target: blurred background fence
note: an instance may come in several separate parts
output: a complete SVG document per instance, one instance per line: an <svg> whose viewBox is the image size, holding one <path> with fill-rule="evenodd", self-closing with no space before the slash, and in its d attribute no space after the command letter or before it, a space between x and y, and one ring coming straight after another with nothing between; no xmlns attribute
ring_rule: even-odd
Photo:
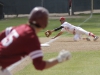
<svg viewBox="0 0 100 75"><path fill-rule="evenodd" d="M42 6L48 9L50 13L66 13L70 15L74 15L76 11L77 12L86 11L91 11L93 9L100 9L100 0L72 0L72 1L70 0L10 0L11 1L7 0L0 0L0 19L4 18L4 15L14 15L18 16L20 14L29 14L29 13L33 7L38 6ZM72 2L71 3L69 2L70 1L71 1ZM71 12L70 10L71 7ZM93 3L93 7L92 5Z"/></svg>

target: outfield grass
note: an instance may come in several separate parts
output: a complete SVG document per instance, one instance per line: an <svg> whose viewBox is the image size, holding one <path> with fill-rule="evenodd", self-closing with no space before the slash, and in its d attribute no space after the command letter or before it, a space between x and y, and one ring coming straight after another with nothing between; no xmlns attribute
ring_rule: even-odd
<svg viewBox="0 0 100 75"><path fill-rule="evenodd" d="M11 18L9 19L5 19L0 21L0 31L1 31L7 27L11 26L15 26L25 23L27 23L27 18Z"/></svg>
<svg viewBox="0 0 100 75"><path fill-rule="evenodd" d="M100 14L95 14L97 15L93 15L93 17L86 22L81 25L81 27L85 29L98 35L100 35L99 31L100 33L100 18L99 20ZM11 19L1 20L0 23L0 31L1 31L5 28L11 26L15 26L25 23L27 23L27 18L13 18ZM44 33L46 30L51 30L55 28L60 26L60 24L59 19L55 19L53 20L49 20L49 23L46 29L42 30L38 35L40 36L38 37L44 37L45 36ZM84 15L82 15L80 16L82 16L84 17L78 18L68 18L65 20L72 24L78 26L80 24L90 16L91 15L85 15L86 16L85 18ZM59 32L58 30L57 32L56 32L53 34L51 35L53 36Z"/></svg>

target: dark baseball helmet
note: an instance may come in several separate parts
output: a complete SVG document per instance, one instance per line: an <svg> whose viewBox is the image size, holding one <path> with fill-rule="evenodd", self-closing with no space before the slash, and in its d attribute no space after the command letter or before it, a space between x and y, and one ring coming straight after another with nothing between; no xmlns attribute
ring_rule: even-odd
<svg viewBox="0 0 100 75"><path fill-rule="evenodd" d="M45 28L47 26L48 22L48 17L49 13L47 9L43 7L35 7L35 9L34 7L30 13L29 18L29 22L30 24L35 26L39 28Z"/></svg>

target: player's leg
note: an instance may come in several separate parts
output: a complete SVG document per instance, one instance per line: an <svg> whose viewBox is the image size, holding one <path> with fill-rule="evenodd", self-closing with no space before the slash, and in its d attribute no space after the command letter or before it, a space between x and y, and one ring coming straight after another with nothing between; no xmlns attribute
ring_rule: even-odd
<svg viewBox="0 0 100 75"><path fill-rule="evenodd" d="M94 35L93 33L87 31L80 27L78 29L77 27L77 32L80 34L84 35L84 34L88 36L90 36L94 38L93 40L96 41L99 37ZM85 40L89 41L89 37Z"/></svg>
<svg viewBox="0 0 100 75"><path fill-rule="evenodd" d="M89 36L89 33L80 27L76 27L75 29L75 33L81 35L87 34L85 35ZM85 40L90 41L90 38L88 37L82 39Z"/></svg>
<svg viewBox="0 0 100 75"><path fill-rule="evenodd" d="M97 36L95 36L93 40L95 41L100 37Z"/></svg>
<svg viewBox="0 0 100 75"><path fill-rule="evenodd" d="M79 41L81 39L81 35L77 34L75 34L74 37L74 41Z"/></svg>
<svg viewBox="0 0 100 75"><path fill-rule="evenodd" d="M99 37L90 32L86 31L85 34L94 38L93 40L96 41Z"/></svg>

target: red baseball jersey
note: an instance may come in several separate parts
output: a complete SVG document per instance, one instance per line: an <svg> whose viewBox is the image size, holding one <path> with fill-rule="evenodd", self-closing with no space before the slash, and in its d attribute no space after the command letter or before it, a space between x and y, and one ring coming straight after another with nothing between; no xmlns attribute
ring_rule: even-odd
<svg viewBox="0 0 100 75"><path fill-rule="evenodd" d="M23 57L27 55L29 55L33 61L33 63L36 69L40 69L40 70L44 69L45 65L45 61L43 61L43 54L41 49L39 40L35 32L34 27L33 29L30 25L25 24L18 26L14 27L10 27L6 28L3 32L0 33L0 67L1 65L3 69L7 67L21 59Z"/></svg>

